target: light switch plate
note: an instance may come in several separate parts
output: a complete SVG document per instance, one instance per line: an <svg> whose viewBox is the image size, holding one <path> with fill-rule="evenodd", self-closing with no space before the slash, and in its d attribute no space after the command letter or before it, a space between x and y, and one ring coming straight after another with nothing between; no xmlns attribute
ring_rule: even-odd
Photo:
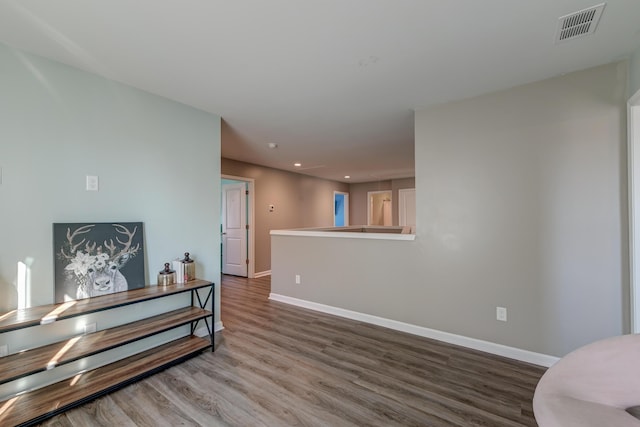
<svg viewBox="0 0 640 427"><path fill-rule="evenodd" d="M0 345L0 357L4 357L8 355L8 345L4 344L6 345Z"/></svg>
<svg viewBox="0 0 640 427"><path fill-rule="evenodd" d="M93 323L85 324L84 327L84 333L87 334L96 332L97 328L97 324L95 322Z"/></svg>

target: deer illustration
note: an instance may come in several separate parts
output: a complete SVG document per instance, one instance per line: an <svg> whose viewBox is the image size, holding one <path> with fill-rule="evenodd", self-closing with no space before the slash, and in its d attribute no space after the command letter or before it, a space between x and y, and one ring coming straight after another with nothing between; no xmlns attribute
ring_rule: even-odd
<svg viewBox="0 0 640 427"><path fill-rule="evenodd" d="M120 224L111 224L120 236L115 236L115 241L111 239L105 240L100 245L83 237L92 230L95 224L91 224L79 227L72 232L70 228L67 228L66 236L67 240L58 254L59 258L68 263L64 268L68 279L74 282L71 286L77 286L76 298L81 299L128 290L127 280L120 270L140 249L139 243L132 247L132 241L137 230L137 226L130 230Z"/></svg>

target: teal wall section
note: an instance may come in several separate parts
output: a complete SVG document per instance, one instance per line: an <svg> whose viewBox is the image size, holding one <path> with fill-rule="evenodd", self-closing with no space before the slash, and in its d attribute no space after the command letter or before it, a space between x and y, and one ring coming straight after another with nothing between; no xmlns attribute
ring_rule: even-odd
<svg viewBox="0 0 640 427"><path fill-rule="evenodd" d="M215 115L0 44L0 314L17 306L17 265L21 262L28 266L26 297L27 304L32 306L52 303L54 294L54 265L52 235L52 224L56 222L111 222L140 221L144 222L145 264L147 283L154 283L163 263L190 251L197 262L197 276L219 283L220 171L220 118ZM55 336L72 335L79 325L56 324L41 336L34 330L0 335L0 344L8 344L10 354L27 345L36 345ZM117 317L106 313L97 320L98 329L182 304L169 300L122 311ZM99 192L84 191L86 175L98 175ZM40 383L54 380L52 372L51 377L38 379ZM140 349L123 349L124 354ZM219 308L219 288L216 303ZM217 308L216 321L220 320Z"/></svg>

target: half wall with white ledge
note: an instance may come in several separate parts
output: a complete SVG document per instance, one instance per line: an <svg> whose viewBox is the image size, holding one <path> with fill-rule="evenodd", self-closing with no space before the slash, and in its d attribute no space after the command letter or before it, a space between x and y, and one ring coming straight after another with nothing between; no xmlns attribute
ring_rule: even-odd
<svg viewBox="0 0 640 427"><path fill-rule="evenodd" d="M442 294L435 283L420 283L423 274L410 266L421 265L414 258L424 257L415 241L416 234L402 233L402 227L383 227L379 230L358 226L349 230L345 226L339 230L323 229L271 230L272 275L270 300L277 301L443 341L543 366L552 366L559 358L521 347L497 343L483 337L469 337L458 331L447 331L439 327L438 312L432 308ZM416 295L405 288L416 286L416 281L424 288L425 298L430 299L429 303L408 299L407 295ZM456 310L455 304L447 309ZM413 280L402 280L409 276ZM443 300L441 305L450 303Z"/></svg>

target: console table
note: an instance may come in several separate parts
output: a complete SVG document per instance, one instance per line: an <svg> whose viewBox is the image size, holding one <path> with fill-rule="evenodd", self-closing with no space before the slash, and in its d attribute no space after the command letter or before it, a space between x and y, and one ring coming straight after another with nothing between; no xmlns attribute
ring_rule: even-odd
<svg viewBox="0 0 640 427"><path fill-rule="evenodd" d="M38 373L48 370L185 325L190 325L191 334L184 337L89 371L79 373L71 378L40 388L11 396L0 402L0 425L32 425L162 370L196 355L208 349L214 350L213 313L204 309L210 299L214 307L214 283L198 279L182 284L163 286L149 286L124 292L86 299L19 310L0 316L0 334L26 328L36 328L49 323L187 292L191 293L191 305L137 321L83 335L74 336L62 341L15 353L0 359L0 385ZM199 322L205 323L208 333L208 338L193 336ZM207 295L203 300L199 292L203 288Z"/></svg>

